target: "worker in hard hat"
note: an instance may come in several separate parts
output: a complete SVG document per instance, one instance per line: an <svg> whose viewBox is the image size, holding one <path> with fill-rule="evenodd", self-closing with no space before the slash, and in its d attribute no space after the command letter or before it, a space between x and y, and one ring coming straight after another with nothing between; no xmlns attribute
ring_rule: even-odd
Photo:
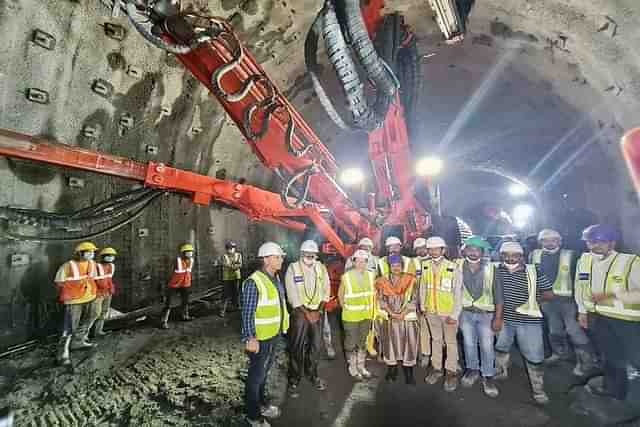
<svg viewBox="0 0 640 427"><path fill-rule="evenodd" d="M268 374L275 358L275 350L277 339L289 330L289 314L286 307L285 290L277 275L281 268L286 254L279 245L273 242L266 242L258 248L258 257L261 261L261 268L253 273L243 282L241 296L241 338L245 346L249 359L248 377L245 383L245 405L247 413L246 420L250 426L270 427L265 418L276 418L281 414L278 406L267 404L265 391Z"/></svg>
<svg viewBox="0 0 640 427"><path fill-rule="evenodd" d="M69 349L78 349L93 348L95 344L88 342L89 329L96 316L95 311L96 287L95 278L98 274L94 259L97 248L92 242L83 242L76 246L72 260L67 261L59 267L54 280L58 290L58 297L63 306L63 326L62 335L59 341L57 360L63 365L71 365Z"/></svg>
<svg viewBox="0 0 640 427"><path fill-rule="evenodd" d="M192 271L194 263L194 246L188 243L180 246L179 254L176 260L176 264L174 272L169 282L165 305L161 319L161 327L164 329L169 329L168 322L171 310L171 300L175 294L179 294L181 299L182 317L183 322L192 320L189 314L189 309L188 305L189 299L189 293L192 283Z"/></svg>
<svg viewBox="0 0 640 427"><path fill-rule="evenodd" d="M525 264L523 247L517 242L506 242L501 245L500 250L502 260L496 271L496 294L501 293L503 297L503 318L495 317L494 322L494 330L499 331L495 347L496 351L496 379L507 379L510 360L510 351L515 339L521 353L524 358L532 390L532 397L538 404L545 404L550 400L544 390L544 356L543 317L538 301L547 301L553 298L552 284L535 265Z"/></svg>
<svg viewBox="0 0 640 427"><path fill-rule="evenodd" d="M615 227L604 224L596 224L585 229L582 237L590 251L583 254L577 263L575 297L578 308L578 320L583 328L588 328L596 346L602 352L604 381L590 381L587 390L598 397L591 401L586 409L590 411L594 410L612 417L611 424L617 423L621 417L637 417L640 413L640 312L640 259L636 254L616 252L616 245L621 239L621 234Z"/></svg>
<svg viewBox="0 0 640 427"><path fill-rule="evenodd" d="M490 397L497 397L499 392L494 380L496 374L494 342L495 332L492 326L494 317L502 318L503 303L502 294L496 295L494 291L495 264L484 260L483 255L492 248L486 240L478 236L471 236L463 241L463 258L457 262L462 271L462 311L459 318L461 332L463 336L464 359L466 369L461 381L463 387L472 387L478 379L482 378L481 382L484 393Z"/></svg>
<svg viewBox="0 0 640 427"><path fill-rule="evenodd" d="M99 259L96 265L98 275L95 278L97 290L97 295L95 300L97 317L95 324L95 330L94 332L96 336L103 336L108 334L104 330L104 324L107 319L112 299L115 289L113 278L115 271L115 260L118 252L113 248L107 247L99 251Z"/></svg>
<svg viewBox="0 0 640 427"><path fill-rule="evenodd" d="M227 309L230 305L239 306L239 297L241 273L241 269L243 265L243 261L242 254L238 251L236 242L231 240L226 242L225 247L225 253L221 256L223 288L223 302L220 314L221 317L225 317Z"/></svg>
<svg viewBox="0 0 640 427"><path fill-rule="evenodd" d="M348 364L348 371L351 377L357 380L370 378L371 374L366 368L366 340L372 325L373 311L373 301L375 277L375 273L368 271L367 267L369 252L362 250L357 250L352 257L354 268L345 272L342 276L338 294L339 301L342 308L342 320L345 334L344 347Z"/></svg>
<svg viewBox="0 0 640 427"><path fill-rule="evenodd" d="M363 250L369 253L369 256L367 264L367 270L372 272L377 273L378 265L378 257L373 254L374 245L373 241L369 238L366 237L361 239L358 243L357 250ZM346 260L345 267L345 271L351 270L354 266L353 259L354 258L350 257Z"/></svg>
<svg viewBox="0 0 640 427"><path fill-rule="evenodd" d="M388 260L388 256L393 255L398 255L402 257L403 265L403 272L415 275L416 271L415 265L413 261L410 257L403 256L401 255L402 243L398 237L390 236L385 241L385 245L387 252L387 256L383 257L378 260L378 275L381 276L390 277L390 268Z"/></svg>
<svg viewBox="0 0 640 427"><path fill-rule="evenodd" d="M418 316L419 330L419 356L422 368L428 368L430 364L431 350L431 338L425 315ZM424 238L416 238L413 243L413 246L415 257L413 258L416 272L416 282L419 287L421 280L423 262L429 259L429 255L426 245L427 240Z"/></svg>
<svg viewBox="0 0 640 427"><path fill-rule="evenodd" d="M306 240L300 246L300 259L289 265L285 277L285 283L287 294L287 299L292 310L291 315L291 325L288 333L290 354L290 358L288 378L290 397L298 397L298 386L303 375L307 375L310 381L317 390L324 390L327 383L318 375L318 360L322 343L322 321L325 305L330 299L330 287L329 276L326 268L318 259L319 248L316 242L312 240Z"/></svg>
<svg viewBox="0 0 640 427"><path fill-rule="evenodd" d="M397 379L399 363L402 365L406 385L415 385L414 368L417 362L419 338L419 328L417 312L417 289L415 275L402 272L402 258L398 255L390 255L388 259L391 270L390 278L380 276L375 283L377 298L377 303L376 307L377 315L383 318L379 336L383 359L387 367L386 381L393 382Z"/></svg>
<svg viewBox="0 0 640 427"><path fill-rule="evenodd" d="M426 318L432 342L431 355L431 363L432 367L425 379L428 384L435 384L444 376L444 390L448 392L454 391L458 384L457 372L458 366L458 345L457 341L458 319L462 306L462 278L461 272L456 263L445 258L446 244L442 237L435 236L429 238L425 244L431 258L423 263L423 269L419 291L420 310ZM446 348L446 358L443 371L443 361Z"/></svg>
<svg viewBox="0 0 640 427"><path fill-rule="evenodd" d="M551 281L555 297L550 301L542 304L541 308L546 319L549 330L549 342L551 346L552 354L546 361L553 362L570 359L570 351L567 340L567 336L575 351L577 363L573 371L575 376L584 376L596 370L595 354L588 337L577 321L577 308L574 298L574 283L575 261L574 251L562 249L562 237L558 231L550 229L543 229L537 236L541 248L533 251L530 257L530 262L538 266L541 272Z"/></svg>

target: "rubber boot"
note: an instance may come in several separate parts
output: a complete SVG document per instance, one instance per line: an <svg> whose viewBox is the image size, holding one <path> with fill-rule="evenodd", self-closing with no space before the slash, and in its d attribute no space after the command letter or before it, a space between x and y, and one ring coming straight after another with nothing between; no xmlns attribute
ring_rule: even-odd
<svg viewBox="0 0 640 427"><path fill-rule="evenodd" d="M98 336L105 336L109 334L109 332L105 332L104 330L104 326L105 320L97 320L95 324L95 335Z"/></svg>
<svg viewBox="0 0 640 427"><path fill-rule="evenodd" d="M385 376L385 380L389 382L394 382L397 378L398 368L397 364L392 366L387 366L387 371Z"/></svg>
<svg viewBox="0 0 640 427"><path fill-rule="evenodd" d="M413 367L407 366L403 366L403 371L405 379L405 384L410 385L416 385L416 381L414 376Z"/></svg>
<svg viewBox="0 0 640 427"><path fill-rule="evenodd" d="M494 378L497 380L504 380L508 378L508 370L510 363L510 354L502 352L496 351L496 369L497 373Z"/></svg>
<svg viewBox="0 0 640 427"><path fill-rule="evenodd" d="M353 351L348 354L348 371L351 377L357 380L362 380L362 376L358 369L357 362L357 351Z"/></svg>
<svg viewBox="0 0 640 427"><path fill-rule="evenodd" d="M595 361L593 353L582 348L576 348L575 350L577 362L573 370L573 374L579 377L592 376L598 371L598 367Z"/></svg>
<svg viewBox="0 0 640 427"><path fill-rule="evenodd" d="M81 350L90 349L96 347L96 344L88 341L88 331L81 330L76 333L72 334L70 348L72 350Z"/></svg>
<svg viewBox="0 0 640 427"><path fill-rule="evenodd" d="M221 318L225 318L226 317L226 313L228 304L228 300L225 300L222 305L221 311L220 312L220 316Z"/></svg>
<svg viewBox="0 0 640 427"><path fill-rule="evenodd" d="M536 365L526 362L526 366L528 372L532 390L532 396L535 401L539 404L546 404L550 401L544 390L544 369L542 365Z"/></svg>
<svg viewBox="0 0 640 427"><path fill-rule="evenodd" d="M195 319L189 315L189 306L184 306L183 309L182 316L182 320L185 321L191 321Z"/></svg>
<svg viewBox="0 0 640 427"><path fill-rule="evenodd" d="M71 365L70 357L70 353L69 355L70 350L71 336L64 336L60 338L58 345L57 357L56 358L58 363L64 366Z"/></svg>
<svg viewBox="0 0 640 427"><path fill-rule="evenodd" d="M372 374L367 370L365 366L366 364L366 358L367 354L365 350L358 350L357 357L357 367L358 371L361 375L363 378L368 379L372 377Z"/></svg>
<svg viewBox="0 0 640 427"><path fill-rule="evenodd" d="M168 322L171 310L170 308L165 308L162 314L161 319L161 328L164 329L169 329L169 327Z"/></svg>
<svg viewBox="0 0 640 427"><path fill-rule="evenodd" d="M551 334L549 337L549 341L551 348L552 352L551 356L545 359L545 363L552 364L556 363L562 360L567 360L569 356L567 338L565 335L555 335Z"/></svg>

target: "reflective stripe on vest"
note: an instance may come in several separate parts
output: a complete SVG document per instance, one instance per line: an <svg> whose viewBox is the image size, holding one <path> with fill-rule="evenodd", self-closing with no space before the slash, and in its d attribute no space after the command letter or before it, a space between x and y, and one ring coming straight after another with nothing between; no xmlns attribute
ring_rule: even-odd
<svg viewBox="0 0 640 427"><path fill-rule="evenodd" d="M427 309L427 312L432 314L447 315L452 314L454 303L454 298L453 289L455 273L458 268L457 263L447 260L442 261L438 269L437 276L434 278L433 260L428 260L425 266L422 277L422 280L427 289L424 305ZM434 284L434 279L437 284Z"/></svg>
<svg viewBox="0 0 640 427"><path fill-rule="evenodd" d="M363 281L351 277L357 273L352 270L343 275L345 288L344 297L344 304L342 314L343 321L350 322L357 322L363 320L371 319L373 315L372 311L373 305L373 299L374 293L373 288L375 277L373 273L368 271L365 272Z"/></svg>
<svg viewBox="0 0 640 427"><path fill-rule="evenodd" d="M81 276L78 264L74 260L70 260L68 263L70 267L72 276L70 277L65 275L64 281L77 281L85 279L90 278L92 273L96 272L96 263L93 261L86 261L89 263L89 267L87 269L87 274Z"/></svg>
<svg viewBox="0 0 640 427"><path fill-rule="evenodd" d="M98 275L93 278L97 280L101 279L105 279L112 278L114 275L115 269L115 265L113 264L105 264L111 266L110 271L107 272L102 264L98 263L96 265L98 273Z"/></svg>
<svg viewBox="0 0 640 427"><path fill-rule="evenodd" d="M419 257L414 257L413 260L415 268L416 282L419 283L422 273L422 259Z"/></svg>
<svg viewBox="0 0 640 427"><path fill-rule="evenodd" d="M192 264L189 259L186 264L188 265L185 269L185 264L182 259L181 257L177 257L177 261L176 266L175 273L184 273L189 272L189 274L192 270Z"/></svg>
<svg viewBox="0 0 640 427"><path fill-rule="evenodd" d="M223 256L224 260L222 274L223 272L223 280L235 280L240 279L241 275L240 269L236 269L230 266L234 263L242 264L242 256L240 252L235 252L233 262L226 252Z"/></svg>
<svg viewBox="0 0 640 427"><path fill-rule="evenodd" d="M304 274L303 267L299 261L293 264L294 280L294 284L298 287L298 292L304 306L313 310L317 310L321 302L320 294L323 288L323 283L324 277L323 270L318 262L314 263L315 281L314 291L310 298L307 294L306 289L306 278ZM303 280L296 280L298 276Z"/></svg>
<svg viewBox="0 0 640 427"><path fill-rule="evenodd" d="M463 283L463 307L466 308L472 307L489 312L495 311L494 297L493 293L495 268L498 263L487 263L483 269L483 291L481 297L476 300L475 301L467 288ZM462 269L463 262L459 264Z"/></svg>
<svg viewBox="0 0 640 427"><path fill-rule="evenodd" d="M289 326L289 315L285 305L281 303L278 288L264 272L256 271L248 278L253 280L258 291L258 300L254 320L256 328L256 338L259 340L266 340L272 338L281 332L286 333ZM279 329L282 324L282 331Z"/></svg>
<svg viewBox="0 0 640 427"><path fill-rule="evenodd" d="M378 260L378 266L380 270L380 275L389 278L390 276L390 266L388 262L388 256L384 256ZM402 256L403 266L403 273L410 273L410 267L413 262L412 258Z"/></svg>
<svg viewBox="0 0 640 427"><path fill-rule="evenodd" d="M537 318L542 318L543 316L537 301L537 271L535 265L527 264L525 269L526 271L528 286L528 301L515 309L515 311L521 314Z"/></svg>
<svg viewBox="0 0 640 427"><path fill-rule="evenodd" d="M582 296L584 307L590 312L601 314L605 316L621 320L640 321L640 304L625 304L614 296L602 302L596 304L592 300L592 268L593 258L590 253L585 253L581 257L578 263L576 285L580 290ZM604 292L608 294L614 294L620 289L628 290L628 286L629 276L633 265L638 259L637 255L617 253L611 262L607 271Z"/></svg>
<svg viewBox="0 0 640 427"><path fill-rule="evenodd" d="M562 296L572 296L573 292L573 279L571 276L571 264L573 257L573 251L567 250L561 250L560 252L558 270L556 279L553 285L553 291L555 295ZM535 249L532 254L532 260L533 264L540 265L542 261L542 257L543 251L540 249Z"/></svg>

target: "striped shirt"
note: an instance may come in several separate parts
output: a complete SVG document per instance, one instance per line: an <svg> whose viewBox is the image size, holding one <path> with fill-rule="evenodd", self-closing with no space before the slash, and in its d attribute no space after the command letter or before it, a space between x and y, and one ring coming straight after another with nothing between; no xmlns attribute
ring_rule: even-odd
<svg viewBox="0 0 640 427"><path fill-rule="evenodd" d="M496 271L496 292L501 292L504 298L504 319L506 323L515 324L542 324L543 318L535 318L516 312L516 308L524 304L528 301L528 281L525 269L511 273L501 264ZM552 290L552 284L540 270L537 266L537 297L539 303L543 292Z"/></svg>

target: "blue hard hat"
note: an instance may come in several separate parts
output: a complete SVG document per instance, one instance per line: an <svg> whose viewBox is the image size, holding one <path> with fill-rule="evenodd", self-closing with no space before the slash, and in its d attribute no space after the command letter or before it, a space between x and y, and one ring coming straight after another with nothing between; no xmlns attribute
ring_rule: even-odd
<svg viewBox="0 0 640 427"><path fill-rule="evenodd" d="M225 245L226 248L236 247L237 246L236 242L232 240L228 240Z"/></svg>
<svg viewBox="0 0 640 427"><path fill-rule="evenodd" d="M616 241L620 240L621 236L619 231L616 227L606 224L595 224L588 227L583 231L582 236L582 240L587 241L594 241L605 242Z"/></svg>

